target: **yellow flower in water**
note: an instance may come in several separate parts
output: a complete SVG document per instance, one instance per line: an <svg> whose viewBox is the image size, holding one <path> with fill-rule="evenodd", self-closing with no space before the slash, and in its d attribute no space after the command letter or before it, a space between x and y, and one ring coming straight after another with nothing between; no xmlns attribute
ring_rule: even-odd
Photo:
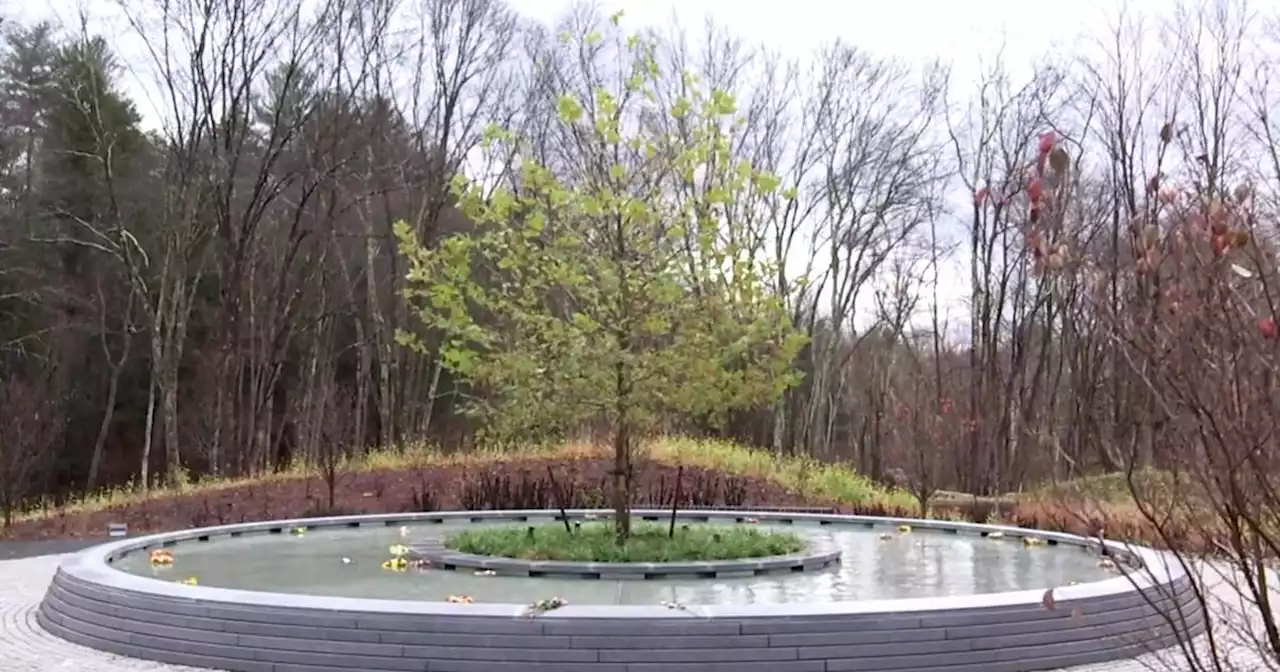
<svg viewBox="0 0 1280 672"><path fill-rule="evenodd" d="M396 557L400 557L408 554L410 549L403 545L396 544L389 547L389 552L392 556Z"/></svg>
<svg viewBox="0 0 1280 672"><path fill-rule="evenodd" d="M447 602L453 604L473 604L473 598L466 595L451 595L447 597Z"/></svg>
<svg viewBox="0 0 1280 672"><path fill-rule="evenodd" d="M1024 545L1029 546L1041 546L1045 544L1045 541L1042 539L1034 537L1024 537L1023 540Z"/></svg>
<svg viewBox="0 0 1280 672"><path fill-rule="evenodd" d="M913 530L910 525L902 524L897 527L897 531L900 533L909 533Z"/></svg>
<svg viewBox="0 0 1280 672"><path fill-rule="evenodd" d="M194 586L198 584L196 577L189 577L182 580L175 581L175 582L183 585Z"/></svg>
<svg viewBox="0 0 1280 672"><path fill-rule="evenodd" d="M174 560L172 552L167 549L155 549L149 552L149 560L152 565L169 565L173 564Z"/></svg>
<svg viewBox="0 0 1280 672"><path fill-rule="evenodd" d="M302 536L306 533L306 528L301 526L292 528L291 533L294 536Z"/></svg>
<svg viewBox="0 0 1280 672"><path fill-rule="evenodd" d="M402 557L395 557L382 563L382 568L397 571L404 571L408 566L408 562Z"/></svg>

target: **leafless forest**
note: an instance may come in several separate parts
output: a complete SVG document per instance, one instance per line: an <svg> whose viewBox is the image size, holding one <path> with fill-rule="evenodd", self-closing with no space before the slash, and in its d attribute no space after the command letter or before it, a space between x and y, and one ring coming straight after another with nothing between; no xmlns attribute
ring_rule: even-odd
<svg viewBox="0 0 1280 672"><path fill-rule="evenodd" d="M807 375L777 406L738 414L726 428L671 417L672 431L717 433L765 448L847 462L924 494L939 488L989 495L1055 479L1140 466L1217 465L1232 473L1246 463L1263 489L1276 457L1275 219L1280 189L1279 87L1271 79L1280 25L1240 3L1171 4L1166 16L1123 15L1076 54L1048 54L1034 66L989 60L979 81L958 78L942 63L926 68L894 62L850 44L826 44L802 60L785 60L712 24L658 29L667 96L680 95L682 69L735 96L743 118L733 151L777 175L797 198L741 205L758 252L789 261L771 282L811 341L795 364ZM297 458L427 439L466 449L476 428L452 410L461 388L431 354L398 346L396 331L418 329L399 294L406 273L391 231L404 218L426 242L468 227L451 205L449 185L493 123L523 134L530 154L566 177L595 169L551 123L559 94L617 88L618 27L585 5L553 28L529 23L498 0L124 0L117 10L148 63L122 63L115 39L77 26L5 23L0 72L0 497L4 504L126 482L145 484L197 475L259 473ZM948 316L931 309L944 267L965 264L969 311ZM120 82L132 72L147 72L164 127L148 131ZM500 158L485 168L497 181L511 176Z"/></svg>

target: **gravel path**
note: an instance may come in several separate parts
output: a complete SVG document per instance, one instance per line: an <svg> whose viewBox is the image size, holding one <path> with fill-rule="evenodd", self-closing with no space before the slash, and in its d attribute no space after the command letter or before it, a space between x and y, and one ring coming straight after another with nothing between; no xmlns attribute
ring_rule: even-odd
<svg viewBox="0 0 1280 672"><path fill-rule="evenodd" d="M66 642L47 633L36 623L35 612L62 555L45 555L20 559L0 561L0 672L48 672L65 670L69 672L196 672L193 668L150 662L108 654ZM1214 598L1220 625L1215 631L1219 650L1230 650L1230 666L1222 667L1222 672L1256 672L1279 669L1274 665L1265 665L1252 651L1258 650L1257 646L1247 644L1255 635L1239 625L1248 621L1239 616L1251 609L1234 589L1232 579L1213 567L1206 566L1199 569ZM1181 651L1172 650L1150 654L1134 661L1075 667L1063 672L1180 672L1197 669L1187 664ZM1209 650L1202 637L1196 647L1200 652ZM1198 669L1214 670L1207 658ZM1276 599L1280 603L1280 591Z"/></svg>

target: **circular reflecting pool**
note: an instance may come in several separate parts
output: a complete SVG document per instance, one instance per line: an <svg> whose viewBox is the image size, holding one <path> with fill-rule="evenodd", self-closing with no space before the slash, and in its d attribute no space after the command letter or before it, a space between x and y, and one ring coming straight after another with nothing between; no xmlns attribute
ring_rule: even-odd
<svg viewBox="0 0 1280 672"><path fill-rule="evenodd" d="M432 569L384 570L390 546L453 533L474 526L469 523L411 525L403 537L398 527L323 528L296 537L286 534L255 534L238 537L215 537L206 542L184 542L172 547L173 565L153 568L145 551L134 552L113 562L114 567L133 574L177 581L195 577L200 586L344 597L441 601L452 595L467 595L477 602L529 603L555 595L575 604L643 605L671 601L686 605L774 604L949 596L1049 588L1110 577L1087 550L1074 546L1027 546L1021 540L917 530L904 534L859 526L782 525L776 529L828 539L842 550L841 564L822 571L728 579L646 580L596 580L501 577Z"/></svg>

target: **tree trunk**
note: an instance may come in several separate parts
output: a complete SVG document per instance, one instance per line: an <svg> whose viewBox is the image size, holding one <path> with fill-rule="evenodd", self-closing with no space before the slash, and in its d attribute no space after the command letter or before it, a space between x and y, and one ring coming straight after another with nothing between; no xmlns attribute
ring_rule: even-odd
<svg viewBox="0 0 1280 672"><path fill-rule="evenodd" d="M178 403L177 362L166 361L161 379L161 406L165 448L167 484L171 487L178 487L182 478L182 467L179 448Z"/></svg>
<svg viewBox="0 0 1280 672"><path fill-rule="evenodd" d="M424 407L418 419L416 430L417 438L426 438L434 415L434 403L438 394L440 377L442 372L442 357L438 350L432 364L432 373L425 396Z"/></svg>
<svg viewBox="0 0 1280 672"><path fill-rule="evenodd" d="M354 322L357 343L359 344L358 371L356 383L353 430L353 446L358 450L363 450L367 445L367 429L369 382L372 376L373 364L373 353L372 346L368 340L369 336L364 326L364 316L357 316ZM355 305L354 298L351 305Z"/></svg>
<svg viewBox="0 0 1280 672"><path fill-rule="evenodd" d="M139 471L140 487L145 492L150 488L150 475L149 462L155 440L155 415L158 402L157 398L164 362L164 332L162 322L165 311L166 295L169 290L164 274L168 269L168 260L166 260L162 273L162 284L156 308L151 314L151 352L150 373L144 442Z"/></svg>
<svg viewBox="0 0 1280 672"><path fill-rule="evenodd" d="M787 394L780 395L773 408L771 446L774 453L779 455L784 454L786 433L786 424L789 420L786 412Z"/></svg>
<svg viewBox="0 0 1280 672"><path fill-rule="evenodd" d="M163 355L160 362L160 395L166 459L166 474L169 486L176 487L181 484L183 470L179 442L179 420L178 416L179 398L178 372L185 342L191 303L187 292L182 273L177 273L170 291L170 299L166 313L161 313L166 321L164 330L165 338L162 344ZM190 286L195 287L199 280L198 275ZM180 266L178 270L185 270Z"/></svg>
<svg viewBox="0 0 1280 672"><path fill-rule="evenodd" d="M365 229L366 276L365 280L366 298L371 324L370 335L377 354L378 373L376 402L379 421L379 448L392 448L396 439L395 418L396 403L393 387L395 380L393 372L397 359L393 346L394 341L393 328L389 327L383 310L377 284L378 278L376 271L379 252L378 240L370 217L362 217Z"/></svg>
<svg viewBox="0 0 1280 672"><path fill-rule="evenodd" d="M118 396L119 384L124 362L128 358L130 335L125 335L126 340L120 361L111 367L107 399L97 435L95 439L86 486L87 492L96 489L105 445L114 417L114 413Z"/></svg>
<svg viewBox="0 0 1280 672"><path fill-rule="evenodd" d="M86 487L86 491L92 491L97 485L105 444L114 419L114 414L118 396L120 379L131 350L133 331L132 315L133 305L131 295L124 320L123 342L119 358L113 362L104 340L104 350L110 367L108 393L102 418L94 444Z"/></svg>
<svg viewBox="0 0 1280 672"><path fill-rule="evenodd" d="M629 419L622 415L619 419L614 438L614 459L612 505L614 511L615 537L617 545L623 546L629 537L631 529L630 520L631 481L630 477L631 465L631 432Z"/></svg>

